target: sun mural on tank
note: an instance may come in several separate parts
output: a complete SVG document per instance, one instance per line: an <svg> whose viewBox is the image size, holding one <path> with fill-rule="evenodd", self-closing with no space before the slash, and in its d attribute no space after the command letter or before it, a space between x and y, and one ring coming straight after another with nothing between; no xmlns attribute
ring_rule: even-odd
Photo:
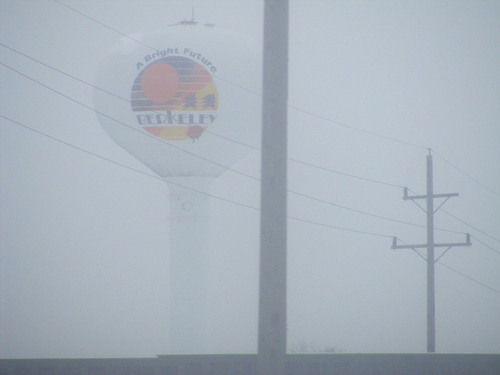
<svg viewBox="0 0 500 375"><path fill-rule="evenodd" d="M210 73L202 65L184 56L168 56L159 59L146 66L136 77L131 92L131 102L132 110L136 112L136 118L138 125L153 135L166 140L197 140L208 127L213 123L217 116L218 104L218 93L216 85Z"/></svg>

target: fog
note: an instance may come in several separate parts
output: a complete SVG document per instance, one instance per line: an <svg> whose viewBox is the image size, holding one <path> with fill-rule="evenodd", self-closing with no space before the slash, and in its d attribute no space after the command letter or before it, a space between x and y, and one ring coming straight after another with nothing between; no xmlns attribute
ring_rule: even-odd
<svg viewBox="0 0 500 375"><path fill-rule="evenodd" d="M435 216L436 242L464 242L466 232L472 235L472 247L453 247L436 264L436 352L500 353L500 180L498 169L500 162L500 84L500 4L495 1L290 1L288 148L288 346L292 349L305 343L310 348L334 347L343 352L426 352L426 264L413 250L391 250L392 235L408 243L426 243L425 213L412 202L402 200L404 186L414 194L425 194L425 161L431 147L434 157L434 193L460 193L446 202ZM169 189L153 172L110 139L92 111L73 100L92 107L92 88L98 67L110 47L123 35L167 26L190 17L193 8L198 21L242 33L262 44L263 2L255 0L143 1L16 1L0 0L1 27L0 224L0 357L138 357L169 353ZM260 182L244 175L260 177L259 144L250 144L249 152L215 180L211 187L208 251L208 305L206 310L208 353L256 353L257 324ZM259 60L241 62L241 74L246 75ZM234 86L234 96L245 89Z"/></svg>

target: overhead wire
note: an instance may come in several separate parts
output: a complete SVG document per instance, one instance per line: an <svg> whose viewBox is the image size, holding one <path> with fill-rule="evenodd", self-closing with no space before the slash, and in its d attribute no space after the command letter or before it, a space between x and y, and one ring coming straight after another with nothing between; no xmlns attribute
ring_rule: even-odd
<svg viewBox="0 0 500 375"><path fill-rule="evenodd" d="M428 150L428 147L391 137L347 124L343 122L338 121L325 117L299 107L288 104L288 108L295 110L316 118L347 128L363 133L383 139L393 142L402 144L420 149ZM112 27L103 22L80 11L58 0L53 1L92 21L118 34L152 50L156 51L157 47L146 44L142 41L132 37L115 28ZM218 79L227 83L233 86L262 97L262 93L256 92L247 88L218 76L213 75Z"/></svg>
<svg viewBox="0 0 500 375"><path fill-rule="evenodd" d="M128 101L130 100L100 87L77 77L31 56L1 42L0 45L22 56L40 64L50 69L66 76L88 86L124 101ZM313 168L356 179L377 184L399 188L403 188L406 186L391 183L371 178L356 175L307 162L289 157L287 159L298 164L301 164ZM215 133L206 129L205 133L251 149L261 151L261 147L254 146L244 142L233 139L232 138Z"/></svg>
<svg viewBox="0 0 500 375"><path fill-rule="evenodd" d="M487 186L476 179L469 174L465 172L454 164L449 161L439 154L434 151L432 152L440 159L459 172L466 177L473 181L484 189L497 196L498 197L500 197L500 194Z"/></svg>
<svg viewBox="0 0 500 375"><path fill-rule="evenodd" d="M371 132L336 121L327 118L316 114L312 112L307 111L297 107L289 106L291 108L323 120L327 121L359 131L368 134L391 141L400 143L415 147L425 149L429 149L423 146L404 141L397 139L385 136L377 133ZM375 233L361 231L340 227L332 226L327 224L319 223L314 222L299 218L287 217L290 219L308 223L330 227L332 228L373 235L385 237L393 237L391 236ZM66 7L87 18L88 18L97 23L124 36L129 37L129 36L122 33L118 30L114 29L107 25L61 2L57 0L53 0L57 3ZM337 171L331 170L311 164L291 159L292 160L303 164L322 169L331 171L335 173L343 174L348 176L361 179L372 182L380 183L380 181L364 178ZM160 177L157 177L132 168L103 157L100 158L111 162L126 168L154 178L161 179ZM474 180L474 181L494 194L498 195L498 194L468 175L446 160L439 156L442 159L453 167L462 172L466 176ZM444 266L457 273L467 278L496 292L500 293L500 291L497 290L479 282L449 267L444 265ZM45 85L40 84L50 90L59 94L90 109L96 111L90 108L63 94ZM485 235L495 240L500 241L500 240L485 233L456 217L450 214L453 217L461 221L465 224L470 226ZM31 78L8 66L4 64L0 64L29 79ZM93 155L99 157L101 157L97 155L76 146L72 146L69 144L67 144L78 149L82 151ZM399 187L403 187L398 185L385 183L381 183L390 186ZM302 195L308 198L317 199L313 197L300 193L298 195ZM2 117L19 125L19 123L10 119L9 119L2 115ZM221 198L224 200L241 205L237 202L232 201ZM258 209L257 208L245 205L243 206L254 209ZM58 140L50 136L46 135L60 142L64 143L66 142ZM244 174L248 177L255 179L257 178ZM31 128L30 129L38 133L43 134ZM414 225L416 224L403 222L403 223L408 224ZM139 40L137 40L130 38L142 44ZM332 204L330 202L326 202L326 201L322 203ZM220 197L214 196L214 198L221 199ZM297 194L297 192L291 191L293 193ZM65 74L69 76L68 74L61 72L61 73ZM108 92L108 94L114 95L113 94ZM151 49L153 47L147 46ZM493 251L497 252L496 250L492 249Z"/></svg>
<svg viewBox="0 0 500 375"><path fill-rule="evenodd" d="M288 105L288 107L295 110L316 118L367 134L390 141L421 149L430 150L430 148L425 146L399 139L387 136L360 128L338 121L326 117L299 107ZM90 20L120 35L136 42L144 46L153 50L156 50L156 48L130 36L117 29L112 27L107 24L92 17L85 13L58 0L54 0L54 2L69 9L77 14ZM440 158L454 168L458 170L465 176L471 179L481 186L497 196L500 196L499 194L468 174L464 172L459 168L439 155L433 150L434 153ZM262 96L262 94L248 89L232 82L225 80L218 76L217 78L234 86L257 95Z"/></svg>
<svg viewBox="0 0 500 375"><path fill-rule="evenodd" d="M494 288L471 277L449 266L445 264L440 261L436 262L445 268L465 278L475 283L492 291L500 294L500 290Z"/></svg>
<svg viewBox="0 0 500 375"><path fill-rule="evenodd" d="M121 167L146 176L160 181L165 182L165 180L159 176L145 172L114 160L90 151L55 137L40 131L18 121L12 119L0 113L0 117L1 117L17 125L54 141L75 149ZM235 201L203 191L168 180L170 181L168 183L185 189L209 196L209 197L224 201L247 208L254 210L260 210L256 207Z"/></svg>
<svg viewBox="0 0 500 375"><path fill-rule="evenodd" d="M356 175L349 173L322 166L294 158L290 157L287 157L288 160L298 164L301 164L313 168L337 174L360 180L377 184L404 189L405 187L404 185L400 185L362 176ZM207 130L206 133L213 135L217 137L225 139L231 142L239 144L255 150L259 151L261 150L259 147L250 145L246 143L224 136L216 134L209 130Z"/></svg>
<svg viewBox="0 0 500 375"><path fill-rule="evenodd" d="M396 138L391 137L364 129L350 125L346 123L335 120L329 118L307 110L295 106L289 105L288 107L297 111L308 115L309 116L314 117L323 121L328 122L347 128L366 134L389 141L421 149L427 150L428 147Z"/></svg>
<svg viewBox="0 0 500 375"><path fill-rule="evenodd" d="M364 234L378 237L387 238L393 238L393 236L385 234L378 233L365 231L354 229L348 229L344 227L340 227L333 225L318 222L306 219L294 217L289 217L287 218L292 219L299 222L311 224L335 229L339 229L350 232Z"/></svg>
<svg viewBox="0 0 500 375"><path fill-rule="evenodd" d="M146 47L154 49L154 48L146 44L140 40L125 34L119 30L112 27L100 21L95 18L88 15L83 12L80 11L75 8L68 5L58 0L54 0L54 2L58 4L67 8L83 17L88 19L114 32L122 36L125 36L134 41Z"/></svg>
<svg viewBox="0 0 500 375"><path fill-rule="evenodd" d="M370 213L360 210L354 209L331 202L316 198L306 194L289 189L286 189L291 193L343 209L384 220L420 227L425 227L422 225L408 222L396 219L386 217L381 215ZM76 80L79 82L99 90L123 100L127 101L129 100L109 91L101 88L86 81L65 72L41 61L5 44L0 42L0 45L27 58L53 70L66 76ZM357 176L316 165L295 159L289 158L291 160L297 163L334 173L343 175L362 180L394 187L402 188L405 186L388 183L378 180ZM256 150L261 150L258 147L249 145L245 143L234 140L224 136L220 136L222 138ZM212 132L208 132L215 136L219 136ZM26 78L30 79L32 78L22 74ZM13 70L18 73L21 74L18 70ZM438 230L449 231L444 229L440 229ZM49 88L48 86L44 85L44 87ZM58 92L57 93L62 95L62 93ZM7 65L3 64L4 66L8 67Z"/></svg>
<svg viewBox="0 0 500 375"><path fill-rule="evenodd" d="M363 215L373 217L380 219L398 223L408 225L424 228L426 226L405 221L384 216L352 208L346 206L331 202L318 198L296 191L289 189L286 190L293 194L297 195L329 205ZM54 92L58 93L66 98L70 99L76 103L82 105L86 108L91 110L91 108L78 101L71 98L63 94L56 90L49 88ZM17 73L19 73L26 78L28 78L38 83L42 83L36 80L21 73L14 69L10 69ZM298 218L292 218L292 219L305 222L313 223L313 222ZM449 230L443 229L436 229L449 232L455 232ZM30 129L39 133L40 134L45 134L35 130L31 128ZM393 237L388 235L382 235L389 238ZM2 65L9 68L6 64L0 63ZM50 88L46 85L42 84L43 87ZM106 115L106 117L115 120L111 117ZM370 232L359 231L364 233L368 233ZM341 228L339 227L331 226L334 228ZM356 230L349 230L353 232L356 232ZM98 113L103 114L102 112L96 111ZM2 117L7 118L3 114ZM153 175L146 174L151 177ZM221 196L216 198L221 199ZM325 224L325 225L321 224L324 226L329 226ZM205 160L211 160L203 158ZM24 126L26 128L30 127ZM52 138L56 140L53 136ZM63 143L63 141L58 141ZM185 186L180 186L185 188ZM212 195L210 196L217 197ZM49 137L51 136L45 135ZM243 175L247 176L246 174Z"/></svg>
<svg viewBox="0 0 500 375"><path fill-rule="evenodd" d="M387 186L399 188L405 188L405 186L391 183L366 177L356 175L340 171L325 167L310 163L293 158L288 158L290 161L310 167L337 174L364 181Z"/></svg>
<svg viewBox="0 0 500 375"><path fill-rule="evenodd" d="M54 2L65 7L82 16L122 36L152 50L153 51L157 51L157 48L154 47L145 43L141 40L135 38L98 20L97 19L86 14L58 0L54 0ZM262 94L258 92L249 89L245 87L229 81L222 78L218 76L213 76L222 81L232 85L232 86L237 87L247 92L251 93L255 95L262 96Z"/></svg>
<svg viewBox="0 0 500 375"><path fill-rule="evenodd" d="M477 284L495 292L500 293L500 291L492 287L473 278L445 264L444 264L439 258L435 260L435 263L439 263L440 265L457 274ZM417 255L426 262L427 262L427 258L420 252L415 248L411 248L415 253ZM409 245L408 243L402 240L400 240L403 244ZM444 253L440 255L442 256Z"/></svg>
<svg viewBox="0 0 500 375"><path fill-rule="evenodd" d="M150 174L135 168L129 166L85 149L47 134L4 115L0 113L0 117L25 129L31 131L49 139L90 155L121 167L148 177L165 182L162 178L156 175ZM287 219L329 228L355 233L387 238L391 238L394 236L373 232L365 231L313 221L293 216L287 216ZM185 189L209 196L210 197L260 212L260 208L232 200L184 185L169 180L168 183Z"/></svg>
<svg viewBox="0 0 500 375"><path fill-rule="evenodd" d="M106 161L115 164L119 166L133 171L140 174L163 181L162 178L156 175L150 174L140 170L121 163L114 160L92 152L83 148L62 140L24 124L0 113L0 116L8 121L35 133L59 143L63 144L85 153Z"/></svg>
<svg viewBox="0 0 500 375"><path fill-rule="evenodd" d="M119 124L135 131L144 136L151 138L164 144L208 162L227 169L239 174L260 182L259 178L247 174L227 167L221 164L173 145L146 133L141 132L140 130L132 127L118 120L79 101L59 91L54 89L38 80L23 73L5 64L0 62L1 65L20 75L65 98L107 118L114 121ZM374 217L393 222L420 227L424 227L422 225L408 222L383 216L352 208L317 198L291 189L287 189L287 192L339 208L367 216Z"/></svg>
<svg viewBox="0 0 500 375"><path fill-rule="evenodd" d="M410 142L390 137L363 129L319 115L313 112L292 105L288 105L288 107L295 110L316 118L348 128L386 140L422 149L429 150L431 148ZM110 26L105 23L98 20L58 0L53 0L58 4L62 5L80 15L122 36L130 39L144 46L153 50L156 50L156 48L145 43L126 34L117 29ZM499 195L494 191L462 171L451 163L439 155L433 150L434 154L435 154L450 165L460 171L466 176L470 178L484 188L497 195ZM261 96L262 94L247 89L242 86L226 80L224 80L220 77L217 78L246 91ZM380 183L380 181L368 179L336 171L333 173L337 173L371 182ZM220 136L210 132L213 135L218 136L237 143L242 144L242 142L236 141L229 138ZM498 241L499 240L476 228L472 227L487 236ZM311 164L293 159L289 160L311 166ZM331 171L332 170L314 165L315 168ZM384 185L402 187L397 185L383 183ZM251 146L245 144L247 147L253 147ZM455 218L459 220L463 222L461 219Z"/></svg>
<svg viewBox="0 0 500 375"><path fill-rule="evenodd" d="M371 213L364 211L351 208L331 202L327 201L302 193L289 189L287 190L291 193L317 201L343 209L384 220L420 227L425 227L422 225L416 224ZM42 65L79 82L97 89L122 100L129 100L114 93L99 87L54 67L22 52L3 43L0 44L4 47ZM293 161L311 167L343 175L362 180L394 187L402 188L403 186L363 177L331 169L302 161L297 159L288 158ZM25 77L40 84L44 87L64 96L69 99L82 105L87 108L97 112L94 108L91 108L67 96L16 70L2 63L6 67ZM211 134L253 149L260 150L260 148L251 145L209 132ZM498 241L498 239L454 216L443 210L446 213L483 234ZM196 154L187 152L193 156L200 158L209 162L213 162L211 160L201 157ZM214 162L215 164L228 169L234 172L241 174L240 172L222 165L218 163ZM463 233L440 228L435 228L438 230L457 233ZM260 179L243 173L244 176L260 181ZM99 113L115 121L120 122L104 114ZM121 124L134 130L138 130L122 123ZM156 137L152 139L158 140ZM141 132L140 134L146 134Z"/></svg>
<svg viewBox="0 0 500 375"><path fill-rule="evenodd" d="M408 222L402 220L391 218L384 216L352 208L328 201L295 191L288 189L286 190L296 195L300 196L325 204L329 205L346 210L367 216L369 216L384 220L413 226L423 228L427 227L424 225ZM459 232L450 231L448 232L461 233L463 232ZM445 230L444 231L449 231Z"/></svg>
<svg viewBox="0 0 500 375"><path fill-rule="evenodd" d="M0 117L1 117L17 125L54 141L75 149L79 151L95 157L126 169L146 176L164 182L162 178L158 176L144 172L138 169L123 164L111 159L90 151L57 138L35 129L1 114ZM390 235L353 229L319 222L291 216L287 216L288 219L303 223L354 233L386 238L393 238ZM243 207L258 211L260 211L259 208L245 204L206 192L195 189L184 185L169 181L169 183L182 188L199 193L204 194L212 198L220 200ZM441 261L437 261L440 265L457 274L477 284L495 292L500 294L500 291L493 288L453 268L448 266ZM416 253L422 257L422 255L418 252ZM494 249L490 248L497 253Z"/></svg>
<svg viewBox="0 0 500 375"><path fill-rule="evenodd" d="M105 93L109 95L128 102L128 99L116 94L112 92L101 88L88 82L57 68L31 56L1 42L0 41L0 45L5 48L20 55L37 63L59 73L86 85Z"/></svg>
<svg viewBox="0 0 500 375"><path fill-rule="evenodd" d="M37 130L22 123L0 114L1 117L9 121L30 131L34 132L47 138L82 152L132 171L164 182L161 177L147 173L137 169L115 161L111 159L87 150ZM288 219L300 222L353 233L362 234L385 238L391 238L394 236L378 233L365 231L328 224L291 216L287 216ZM260 211L259 208L212 194L169 181L170 184L206 195L219 200L254 210ZM439 261L438 262L440 265L457 274L477 284L495 292L500 294L500 291L465 274ZM417 254L423 257L418 251Z"/></svg>
<svg viewBox="0 0 500 375"><path fill-rule="evenodd" d="M467 222L454 215L443 209L440 210L449 216L462 223L477 231L485 236L489 237L489 238L494 240L498 242L500 242L500 239L497 238L489 234Z"/></svg>
<svg viewBox="0 0 500 375"><path fill-rule="evenodd" d="M485 236L489 237L489 238L500 242L500 240L471 224L470 224L456 216L450 213L441 207L440 210L441 211L446 214L469 227L477 231ZM417 202L413 201L417 206L425 212L426 212L426 210L420 206ZM413 194L418 195L416 192L408 188L408 191L412 192ZM456 231L449 231L452 232L465 234L467 233ZM434 205L434 209L438 206Z"/></svg>
<svg viewBox="0 0 500 375"><path fill-rule="evenodd" d="M221 164L195 154L176 147L148 134L141 132L137 129L133 128L128 125L92 108L77 100L72 98L65 94L58 91L27 75L22 73L6 64L0 63L1 65L42 86L90 110L100 114L112 120L141 134L166 144L191 155L225 168L227 167ZM384 220L424 228L425 226L368 212L352 208L308 195L291 189L287 189L288 192L300 196L329 205L346 210L367 216L373 217ZM49 65L44 63L2 43L0 43L3 46L26 57L27 57L71 78L77 79L80 82L95 88L101 89L96 86L75 77ZM234 172L251 178L260 182L259 178L228 168L228 169ZM332 171L332 170L297 160L298 162L321 169ZM376 182L397 187L403 187L399 185L390 184L379 181ZM461 232L452 231L440 228L435 229L448 232L461 233ZM355 176L356 178L366 180L373 182L375 180ZM115 94L113 96L123 99L125 99ZM107 93L110 93L106 90L101 90ZM344 173L336 171L335 172L344 174ZM251 146L245 144L246 146L251 147Z"/></svg>
<svg viewBox="0 0 500 375"><path fill-rule="evenodd" d="M198 159L211 163L220 167L231 171L235 173L249 178L253 180L260 181L257 177L235 170L215 161L211 160L192 152L183 149L154 136L144 132L131 126L108 115L71 97L43 83L36 79L31 77L4 63L0 62L0 64L6 68L43 87L75 103L83 107L117 123L118 124L146 137L153 139L154 141L162 143L170 147L188 154Z"/></svg>
<svg viewBox="0 0 500 375"><path fill-rule="evenodd" d="M392 187L401 188L405 188L405 186L387 182L375 179L352 174L311 163L291 157L287 157L287 160L313 168L333 173L364 181ZM204 132L212 135L226 140L249 148L258 151L262 149L256 146L250 145L244 142L239 141L226 136L214 133L209 130L207 130Z"/></svg>
<svg viewBox="0 0 500 375"><path fill-rule="evenodd" d="M486 243L475 236L471 236L474 240L480 243L498 255L500 255L500 251L497 250L487 244Z"/></svg>

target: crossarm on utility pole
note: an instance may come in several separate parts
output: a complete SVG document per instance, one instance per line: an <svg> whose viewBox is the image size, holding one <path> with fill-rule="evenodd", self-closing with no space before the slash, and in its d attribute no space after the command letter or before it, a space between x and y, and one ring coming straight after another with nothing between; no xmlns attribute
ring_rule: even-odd
<svg viewBox="0 0 500 375"><path fill-rule="evenodd" d="M403 200L412 200L423 199L427 199L428 195L419 195L409 196L408 193L408 188L405 187L404 190ZM459 193L443 193L441 194L433 194L432 197L435 198L449 198L459 196Z"/></svg>
<svg viewBox="0 0 500 375"><path fill-rule="evenodd" d="M427 248L427 244L403 245L398 245L397 242L397 237L393 237L393 244L390 249L406 249L423 248ZM471 246L472 244L470 240L470 234L466 234L466 242L458 243L442 243L434 244L434 247L448 247L467 246Z"/></svg>

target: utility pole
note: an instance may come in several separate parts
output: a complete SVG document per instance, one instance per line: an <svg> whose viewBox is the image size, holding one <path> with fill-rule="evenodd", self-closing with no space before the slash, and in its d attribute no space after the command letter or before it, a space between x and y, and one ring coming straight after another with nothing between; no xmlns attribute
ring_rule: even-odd
<svg viewBox="0 0 500 375"><path fill-rule="evenodd" d="M427 174L426 189L426 195L421 195L409 196L407 187L404 191L403 199L413 201L426 213L427 219L427 244L405 245L398 245L396 236L393 239L392 249L412 249L427 262L427 353L435 353L435 278L434 265L450 248L458 246L471 246L470 235L466 233L466 242L460 243L442 243L436 244L434 241L434 215L449 198L458 196L458 193L434 194L433 187L433 167L431 150L428 151L426 169ZM435 248L445 247L447 249L435 260ZM434 206L434 198L446 198L435 210ZM426 199L426 209L422 208L415 200ZM416 250L420 248L427 248L427 257L424 257Z"/></svg>
<svg viewBox="0 0 500 375"><path fill-rule="evenodd" d="M285 375L285 370L287 337L286 332L286 322L287 274L286 269L287 249L287 120L288 76L288 0L266 0L264 6L263 91L262 124L261 200L260 247L260 270L257 375Z"/></svg>

